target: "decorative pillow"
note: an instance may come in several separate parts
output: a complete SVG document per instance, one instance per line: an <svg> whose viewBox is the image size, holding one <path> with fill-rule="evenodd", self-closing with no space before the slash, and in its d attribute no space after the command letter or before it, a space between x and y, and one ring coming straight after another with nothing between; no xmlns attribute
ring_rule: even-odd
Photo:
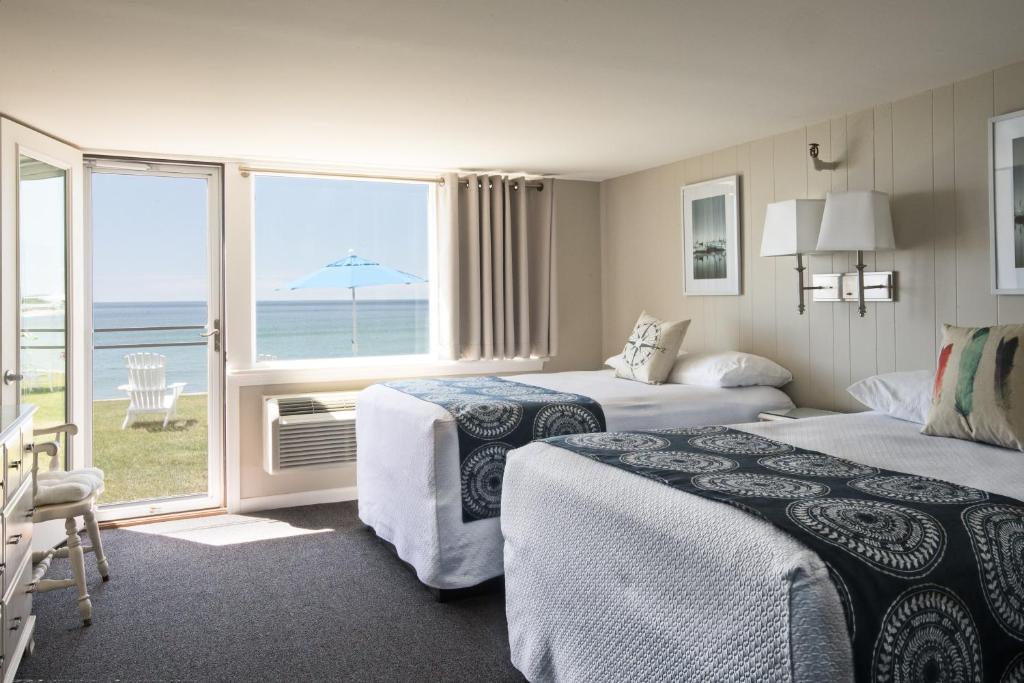
<svg viewBox="0 0 1024 683"><path fill-rule="evenodd" d="M1024 451L1024 353L1020 349L1024 333L1024 324L973 328L946 325L933 386L933 402L922 433L983 442Z"/></svg>
<svg viewBox="0 0 1024 683"><path fill-rule="evenodd" d="M934 374L929 371L909 371L876 375L859 381L847 388L848 393L861 403L873 410L882 412L894 418L921 424L925 424L931 405L931 390Z"/></svg>
<svg viewBox="0 0 1024 683"><path fill-rule="evenodd" d="M792 374L785 368L766 358L752 354L736 351L689 353L678 359L667 380L672 383L714 387L768 386L779 387L792 381Z"/></svg>
<svg viewBox="0 0 1024 683"><path fill-rule="evenodd" d="M622 367L616 369L616 376L652 384L662 384L673 367L679 349L690 322L689 320L672 322L660 321L643 311L627 341L622 354L624 362Z"/></svg>

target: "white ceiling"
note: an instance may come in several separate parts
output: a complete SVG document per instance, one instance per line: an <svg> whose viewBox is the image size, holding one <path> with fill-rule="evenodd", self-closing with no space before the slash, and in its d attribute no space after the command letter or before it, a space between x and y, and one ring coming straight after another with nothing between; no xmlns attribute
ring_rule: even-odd
<svg viewBox="0 0 1024 683"><path fill-rule="evenodd" d="M900 97L1024 59L1024 2L1017 0L697 0L684 1L626 0L361 0L0 0L0 111L91 149L400 168L518 170L587 179L604 179L785 130Z"/></svg>

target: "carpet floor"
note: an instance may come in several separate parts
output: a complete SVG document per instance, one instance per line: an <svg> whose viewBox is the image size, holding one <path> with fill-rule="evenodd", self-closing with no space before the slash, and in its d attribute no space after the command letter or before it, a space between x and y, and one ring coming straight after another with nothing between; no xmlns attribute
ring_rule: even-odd
<svg viewBox="0 0 1024 683"><path fill-rule="evenodd" d="M35 656L23 660L17 678L34 680L147 681L172 680L207 681L523 681L510 662L502 593L440 603L357 518L355 502L287 509L241 516L231 515L103 531L103 539L111 570L111 582L101 583L92 555L85 556L94 611L92 627L82 629L71 589L36 595L35 610L37 617ZM56 560L49 576L71 575L67 560Z"/></svg>

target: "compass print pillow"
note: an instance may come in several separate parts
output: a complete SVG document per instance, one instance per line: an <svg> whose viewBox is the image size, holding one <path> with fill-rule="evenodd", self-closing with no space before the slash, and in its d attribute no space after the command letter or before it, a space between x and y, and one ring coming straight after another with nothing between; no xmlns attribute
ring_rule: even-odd
<svg viewBox="0 0 1024 683"><path fill-rule="evenodd" d="M670 322L661 321L644 311L639 318L623 349L623 363L616 370L617 377L653 384L662 384L671 371L689 324L689 320Z"/></svg>

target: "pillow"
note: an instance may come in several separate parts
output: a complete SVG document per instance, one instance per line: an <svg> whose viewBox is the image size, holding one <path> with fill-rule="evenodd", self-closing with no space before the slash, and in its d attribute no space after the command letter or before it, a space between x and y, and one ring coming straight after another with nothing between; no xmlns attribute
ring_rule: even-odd
<svg viewBox="0 0 1024 683"><path fill-rule="evenodd" d="M604 364L611 369L618 371L622 368L626 367L625 359L622 353L619 353L607 359ZM680 350L677 356L676 361L688 352Z"/></svg>
<svg viewBox="0 0 1024 683"><path fill-rule="evenodd" d="M858 401L873 410L885 413L894 418L920 424L925 424L931 404L931 389L934 373L927 371L910 371L877 375L858 381L847 388L847 392Z"/></svg>
<svg viewBox="0 0 1024 683"><path fill-rule="evenodd" d="M623 355L620 353L608 358L605 362L606 366L616 371L617 375L620 370L625 367L625 363Z"/></svg>
<svg viewBox="0 0 1024 683"><path fill-rule="evenodd" d="M651 384L663 383L671 370L690 321L663 322L653 317L644 311L639 318L622 351L623 365L616 369L616 377L631 379Z"/></svg>
<svg viewBox="0 0 1024 683"><path fill-rule="evenodd" d="M1024 354L1019 350L1024 336L1024 324L974 328L946 325L933 387L933 402L922 432L929 435L944 436L988 443L1024 451Z"/></svg>
<svg viewBox="0 0 1024 683"><path fill-rule="evenodd" d="M791 381L793 376L787 369L766 358L752 354L736 351L689 353L678 359L667 380L672 383L714 387L768 386L779 387Z"/></svg>

